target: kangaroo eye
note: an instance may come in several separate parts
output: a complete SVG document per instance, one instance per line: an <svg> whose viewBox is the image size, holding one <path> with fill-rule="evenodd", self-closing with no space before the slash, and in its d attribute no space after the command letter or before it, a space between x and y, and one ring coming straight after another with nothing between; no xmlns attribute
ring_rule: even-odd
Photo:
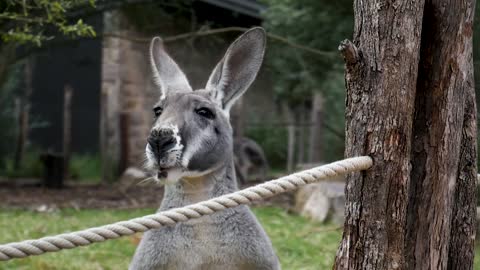
<svg viewBox="0 0 480 270"><path fill-rule="evenodd" d="M159 117L162 113L163 112L163 108L161 107L155 107L153 110L155 117L155 118Z"/></svg>
<svg viewBox="0 0 480 270"><path fill-rule="evenodd" d="M210 119L214 119L215 118L215 114L209 109L204 107L197 109L194 111L199 115L206 118Z"/></svg>

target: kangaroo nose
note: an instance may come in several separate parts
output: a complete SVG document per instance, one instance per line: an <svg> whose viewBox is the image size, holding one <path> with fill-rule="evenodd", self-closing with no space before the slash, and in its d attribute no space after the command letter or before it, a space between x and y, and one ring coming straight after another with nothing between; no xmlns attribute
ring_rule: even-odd
<svg viewBox="0 0 480 270"><path fill-rule="evenodd" d="M177 143L175 138L171 132L152 132L147 139L148 143L155 154L160 156L166 152L172 149L176 144Z"/></svg>

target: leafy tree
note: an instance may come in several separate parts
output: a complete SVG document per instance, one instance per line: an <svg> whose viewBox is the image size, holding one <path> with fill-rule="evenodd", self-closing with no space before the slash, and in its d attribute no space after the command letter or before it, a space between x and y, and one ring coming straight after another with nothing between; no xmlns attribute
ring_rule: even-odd
<svg viewBox="0 0 480 270"><path fill-rule="evenodd" d="M21 80L24 67L18 53L20 50L24 58L28 56L32 48L41 46L43 42L50 40L57 36L64 36L73 38L87 36L95 36L95 32L92 27L84 23L82 19L75 18L71 12L78 9L95 10L95 0L5 0L0 2L0 106L0 125L3 129L0 139L0 168L4 165L4 159L7 154L13 152L12 148L14 139L16 122L14 108L14 99L22 95L14 92ZM24 100L22 109L28 103Z"/></svg>
<svg viewBox="0 0 480 270"><path fill-rule="evenodd" d="M353 11L352 2L347 0L330 1L326 0L262 0L268 7L265 13L264 27L270 32L286 38L290 41L326 52L321 54L293 48L277 43L271 43L268 52L267 62L274 72L274 88L278 99L288 103L293 110L300 104L309 103L314 91L321 91L325 101L325 124L343 134L344 124L344 103L345 95L343 73L343 61L337 51L340 40L351 37L353 29ZM343 141L339 136L326 131L324 137L326 145L330 145L325 154L327 159L342 155Z"/></svg>
<svg viewBox="0 0 480 270"><path fill-rule="evenodd" d="M313 90L321 88L324 81L329 79L329 73L333 71L343 72L343 64L336 50L340 41L351 36L353 28L353 13L351 1L341 0L337 1L319 0L263 0L268 6L265 16L264 26L270 31L286 38L291 41L317 49L327 51L325 55L315 55L311 53L290 48L279 44L271 48L272 55L269 59L276 73L280 75L275 87L279 95L286 98L295 100L300 96Z"/></svg>
<svg viewBox="0 0 480 270"><path fill-rule="evenodd" d="M57 0L53 1L49 0L6 0L0 4L0 39L4 42L13 42L22 44L27 43L33 43L40 47L42 41L48 40L53 38L55 31L63 35L72 37L83 36L95 36L95 32L92 27L84 23L81 18L75 21L69 20L67 15L70 10L87 5L95 8L95 0Z"/></svg>

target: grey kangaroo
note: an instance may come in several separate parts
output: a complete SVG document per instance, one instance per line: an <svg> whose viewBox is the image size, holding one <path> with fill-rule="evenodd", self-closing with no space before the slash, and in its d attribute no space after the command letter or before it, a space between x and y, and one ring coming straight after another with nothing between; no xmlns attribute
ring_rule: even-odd
<svg viewBox="0 0 480 270"><path fill-rule="evenodd" d="M235 101L244 93L254 80L263 60L266 40L266 34L262 28L253 28L242 35L231 44L223 58L214 69L204 89L193 91L185 75L165 51L160 38L153 38L150 47L150 58L154 80L160 91L160 99L153 109L155 119L146 147L147 167L166 182L164 198L161 204L159 211L183 206L232 192L237 190L237 185L234 167L232 130L229 120L229 111ZM173 227L166 227L149 231L145 233L130 265L131 270L147 269L206 270L278 270L280 266L268 237L255 217L247 206L240 206L197 219L185 222Z"/></svg>

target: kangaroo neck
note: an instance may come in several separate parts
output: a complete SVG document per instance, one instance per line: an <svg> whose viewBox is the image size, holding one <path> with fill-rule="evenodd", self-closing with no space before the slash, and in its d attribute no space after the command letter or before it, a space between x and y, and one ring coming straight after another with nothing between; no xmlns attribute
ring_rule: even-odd
<svg viewBox="0 0 480 270"><path fill-rule="evenodd" d="M165 185L164 198L161 206L161 210L179 207L209 199L229 193L230 193L238 189L235 176L233 161L231 161L218 169L204 176L192 178L182 178L177 183L171 184Z"/></svg>

